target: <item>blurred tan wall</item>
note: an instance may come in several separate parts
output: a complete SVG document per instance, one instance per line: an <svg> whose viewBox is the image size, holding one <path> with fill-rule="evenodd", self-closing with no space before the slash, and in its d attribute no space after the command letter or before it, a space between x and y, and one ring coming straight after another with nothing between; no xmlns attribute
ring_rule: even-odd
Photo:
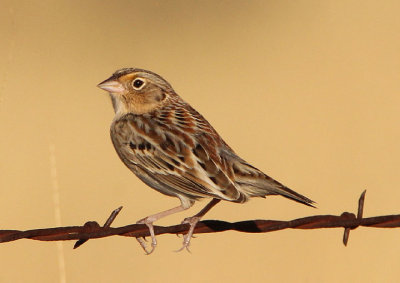
<svg viewBox="0 0 400 283"><path fill-rule="evenodd" d="M113 114L109 97L95 86L120 67L141 67L157 72L167 79L181 96L207 117L229 144L244 158L270 175L318 202L317 211L277 197L253 200L244 205L221 203L205 218L232 221L254 219L290 219L316 214L339 214L344 211L355 211L359 194L367 188L365 216L399 213L400 119L400 1L47 1L15 1L1 0L0 5L0 229L25 229L63 225L79 225L89 220L104 221L112 209L122 205L124 209L115 221L116 226L132 223L145 216L177 205L178 201L149 189L124 167L115 153L109 138L109 127ZM181 239L171 236L158 236L159 246L153 255L145 256L135 240L115 237L90 241L78 250L72 250L72 241L61 244L23 240L0 245L0 282L202 282L206 281L233 282L246 281L316 282L396 282L399 277L399 231L359 228L351 234L348 248L341 244L342 230L286 231L256 235L231 232L198 236L192 243L192 254L172 252L181 245ZM199 210L204 202L187 212L159 221L163 225L174 224Z"/></svg>

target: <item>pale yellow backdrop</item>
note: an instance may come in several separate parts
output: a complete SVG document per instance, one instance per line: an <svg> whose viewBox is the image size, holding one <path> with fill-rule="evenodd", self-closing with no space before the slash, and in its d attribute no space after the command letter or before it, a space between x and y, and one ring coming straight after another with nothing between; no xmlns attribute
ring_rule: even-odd
<svg viewBox="0 0 400 283"><path fill-rule="evenodd" d="M399 169L400 165L400 74L400 1L108 1L0 1L0 7L0 229L25 229L63 225L80 225L89 220L104 221L112 210L123 204L124 208L114 226L130 224L145 216L177 205L178 201L155 192L144 185L120 162L109 139L109 127L113 114L108 96L95 85L123 66L149 69L164 76L180 94L207 118L237 153L257 167L319 203L317 210L277 197L253 200L244 205L221 203L205 218L232 221L255 219L290 219L316 214L339 214L344 211L355 211L358 197L367 188L365 216L400 213ZM201 235L192 241L192 254L172 252L181 246L181 239L171 235L158 237L159 246L154 254L146 257L134 239L115 237L90 241L77 250L72 250L73 242L53 243L24 240L0 245L0 282L241 282L395 282L400 277L400 231L361 228L351 233L348 248L341 245L342 229L305 231L289 230L265 234L244 234L235 232ZM164 225L175 224L199 210L204 202L187 212L159 221Z"/></svg>

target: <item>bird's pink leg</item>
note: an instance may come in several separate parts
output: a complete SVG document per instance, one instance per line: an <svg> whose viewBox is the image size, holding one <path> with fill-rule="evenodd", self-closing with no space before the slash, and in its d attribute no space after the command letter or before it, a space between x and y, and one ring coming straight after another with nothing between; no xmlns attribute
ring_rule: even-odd
<svg viewBox="0 0 400 283"><path fill-rule="evenodd" d="M190 224L190 228L188 232L184 237L183 246L178 250L176 251L181 251L186 248L190 253L189 247L191 239L195 228L197 224L204 215L212 208L221 201L220 199L216 199L214 198L198 213L195 215L191 217L185 218L182 223L183 224L187 223Z"/></svg>
<svg viewBox="0 0 400 283"><path fill-rule="evenodd" d="M191 205L189 206L184 206L182 203L180 206L152 215L146 217L138 221L137 220L137 224L145 224L148 226L151 238L151 247L152 247L150 251L147 250L146 244L143 238L136 238L139 243L144 250L147 255L151 254L154 250L157 245L156 237L155 236L153 222L154 222L162 218L170 215L176 213L183 211L191 207Z"/></svg>

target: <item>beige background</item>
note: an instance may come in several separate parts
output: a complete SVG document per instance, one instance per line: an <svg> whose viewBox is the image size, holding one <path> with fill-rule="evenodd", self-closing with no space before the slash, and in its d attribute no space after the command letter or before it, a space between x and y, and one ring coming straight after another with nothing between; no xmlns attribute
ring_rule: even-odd
<svg viewBox="0 0 400 283"><path fill-rule="evenodd" d="M124 209L115 222L116 226L132 223L145 216L177 205L178 201L155 192L144 185L120 162L109 139L109 127L113 114L108 96L95 86L120 67L140 67L152 70L164 76L178 92L210 121L229 144L244 158L270 175L318 202L317 211L279 197L253 200L244 205L221 203L205 218L232 221L254 219L290 219L316 214L339 214L344 211L355 211L360 193L367 188L365 216L400 213L399 164L400 50L400 1L212 1L1 1L0 5L0 189L0 229L25 229L63 225L79 225L89 220L103 222L114 208L123 205ZM158 237L159 246L153 255L147 257L133 239L115 237L90 241L78 250L72 250L73 242L65 242L61 245L24 240L0 245L0 282L205 282L273 281L288 282L393 282L399 279L400 231L361 228L351 233L348 248L342 246L342 229L303 231L290 230L258 235L229 232L218 234L201 235L192 241L192 253L173 253L181 244L181 239L171 235ZM159 221L164 225L174 224L199 210L204 201L188 212Z"/></svg>

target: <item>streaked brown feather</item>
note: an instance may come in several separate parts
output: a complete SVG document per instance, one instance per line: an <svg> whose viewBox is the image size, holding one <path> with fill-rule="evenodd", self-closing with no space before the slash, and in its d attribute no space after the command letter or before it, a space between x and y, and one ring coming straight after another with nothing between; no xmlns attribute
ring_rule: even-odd
<svg viewBox="0 0 400 283"><path fill-rule="evenodd" d="M181 103L185 108L170 107L145 115L139 115L127 114L114 122L111 129L114 144L122 159L129 168L139 165L153 174L155 178L159 179L167 184L176 186L185 196L202 197L215 197L234 201L239 197L239 193L234 183L221 167L219 155L216 149L223 143L219 136L215 136L215 130L204 120L197 128L197 121L201 118L198 113L194 119L192 115L193 109L187 109L188 105ZM167 111L177 113L186 120L177 121L176 115L166 114ZM188 126L197 135L189 135L186 130Z"/></svg>

